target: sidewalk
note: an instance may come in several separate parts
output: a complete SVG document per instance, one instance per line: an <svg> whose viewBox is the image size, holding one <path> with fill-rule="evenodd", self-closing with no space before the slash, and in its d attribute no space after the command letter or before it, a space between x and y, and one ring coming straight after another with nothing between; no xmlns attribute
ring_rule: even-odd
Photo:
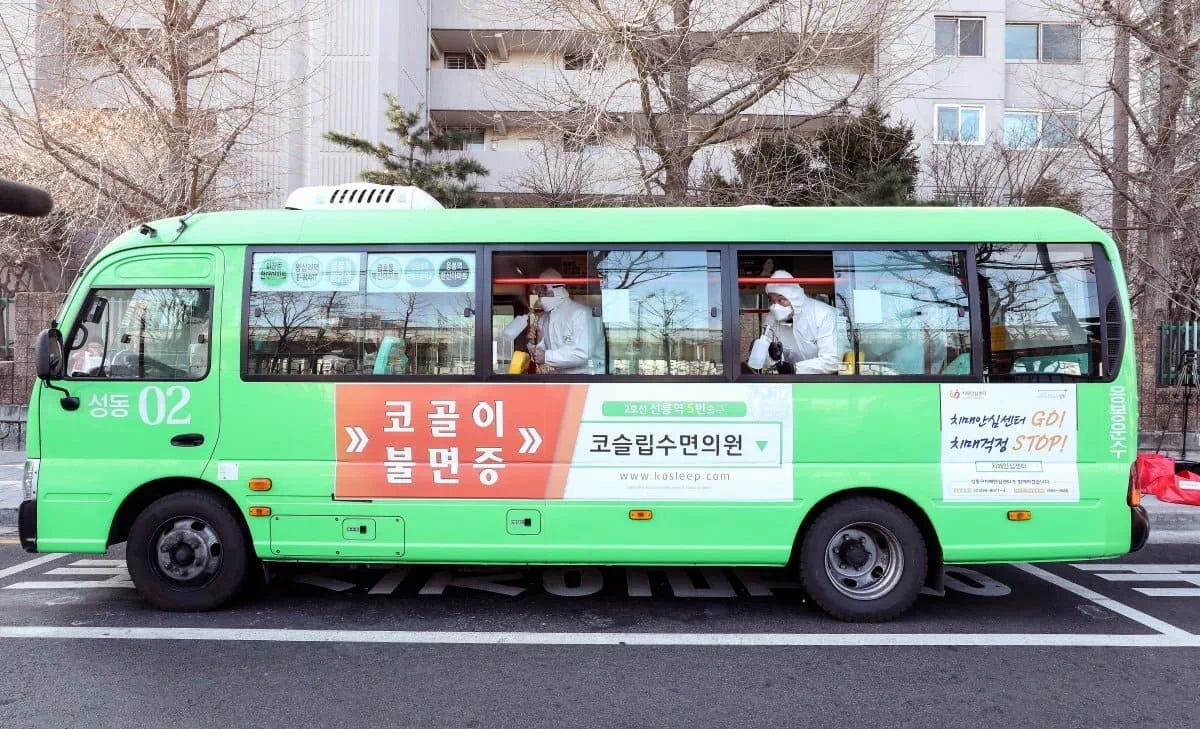
<svg viewBox="0 0 1200 729"><path fill-rule="evenodd" d="M1151 519L1151 542L1190 543L1200 544L1200 507L1162 503L1153 497L1145 496L1142 501ZM24 452L0 451L0 526L15 526L18 507L22 496L21 483Z"/></svg>
<svg viewBox="0 0 1200 729"><path fill-rule="evenodd" d="M17 510L22 497L21 481L23 473L24 453L20 451L0 451L0 526L11 526L16 524Z"/></svg>

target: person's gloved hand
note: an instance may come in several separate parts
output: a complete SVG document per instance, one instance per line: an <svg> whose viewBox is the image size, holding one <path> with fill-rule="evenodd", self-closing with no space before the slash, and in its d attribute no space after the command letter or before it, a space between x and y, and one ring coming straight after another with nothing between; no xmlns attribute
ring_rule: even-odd
<svg viewBox="0 0 1200 729"><path fill-rule="evenodd" d="M781 341L774 341L769 345L768 352L768 356L773 360L782 360L783 350Z"/></svg>

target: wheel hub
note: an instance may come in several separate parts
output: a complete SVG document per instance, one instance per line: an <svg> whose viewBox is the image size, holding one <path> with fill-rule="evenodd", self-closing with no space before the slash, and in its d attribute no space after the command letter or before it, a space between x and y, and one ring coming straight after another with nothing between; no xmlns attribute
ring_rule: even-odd
<svg viewBox="0 0 1200 729"><path fill-rule="evenodd" d="M879 524L861 522L848 525L834 534L827 545L825 562L827 576L836 589L845 595L857 600L873 600L883 596L892 590L899 581L903 571L903 554L898 540L891 531Z"/></svg>
<svg viewBox="0 0 1200 729"><path fill-rule="evenodd" d="M181 518L166 523L159 527L158 534L155 541L156 561L160 570L168 579L181 584L192 584L206 582L216 574L221 562L221 544L215 531L204 521L193 518Z"/></svg>
<svg viewBox="0 0 1200 729"><path fill-rule="evenodd" d="M860 570L875 556L864 543L863 538L853 539L847 537L837 548L839 561L853 570Z"/></svg>

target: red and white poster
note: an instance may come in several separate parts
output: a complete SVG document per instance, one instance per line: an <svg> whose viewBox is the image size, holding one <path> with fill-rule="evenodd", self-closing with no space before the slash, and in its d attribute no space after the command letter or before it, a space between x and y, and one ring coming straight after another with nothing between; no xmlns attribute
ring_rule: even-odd
<svg viewBox="0 0 1200 729"><path fill-rule="evenodd" d="M792 401L790 385L723 385L703 388L704 400L695 399L696 387L666 384L340 384L336 386L336 499L428 498L747 500L792 500L794 492L792 469Z"/></svg>

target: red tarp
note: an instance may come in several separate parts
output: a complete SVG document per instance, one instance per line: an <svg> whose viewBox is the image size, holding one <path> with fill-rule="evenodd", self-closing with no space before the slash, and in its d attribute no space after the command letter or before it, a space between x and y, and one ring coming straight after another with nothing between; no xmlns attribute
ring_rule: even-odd
<svg viewBox="0 0 1200 729"><path fill-rule="evenodd" d="M1177 473L1174 459L1158 454L1139 454L1136 460L1136 486L1145 494L1151 495L1163 502L1200 506L1200 474L1184 469Z"/></svg>

